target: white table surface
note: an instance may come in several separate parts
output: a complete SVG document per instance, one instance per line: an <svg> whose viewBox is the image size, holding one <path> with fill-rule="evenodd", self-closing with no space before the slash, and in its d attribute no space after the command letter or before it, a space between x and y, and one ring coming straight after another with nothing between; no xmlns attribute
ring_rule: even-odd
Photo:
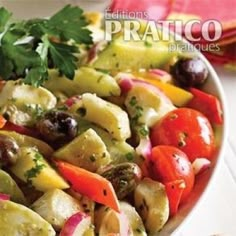
<svg viewBox="0 0 236 236"><path fill-rule="evenodd" d="M206 196L195 211L191 218L183 228L179 236L211 236L215 235L234 236L236 235L236 72L231 71L227 71L217 66L216 70L221 79L228 103L229 117L229 134L225 152L224 159L215 180L212 184Z"/></svg>

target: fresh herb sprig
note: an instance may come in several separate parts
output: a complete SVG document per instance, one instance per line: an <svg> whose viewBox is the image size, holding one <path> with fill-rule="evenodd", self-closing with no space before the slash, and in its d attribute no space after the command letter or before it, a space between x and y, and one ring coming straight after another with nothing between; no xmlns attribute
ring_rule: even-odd
<svg viewBox="0 0 236 236"><path fill-rule="evenodd" d="M33 161L35 165L30 169L26 171L24 175L26 178L27 179L27 183L32 184L32 179L38 176L41 172L46 166L43 162L42 164L43 157L40 153L36 152L38 153L35 153L35 155L33 159Z"/></svg>
<svg viewBox="0 0 236 236"><path fill-rule="evenodd" d="M10 23L12 14L4 8L0 8L0 77L5 80L16 78L23 77L25 83L35 86L41 86L48 77L48 70L49 66L58 69L60 73L64 75L69 79L73 79L75 70L77 66L77 58L74 53L80 53L77 44L83 44L88 45L92 44L91 32L86 27L88 24L83 13L83 10L78 7L68 5L48 19L38 19L24 20L12 23Z"/></svg>

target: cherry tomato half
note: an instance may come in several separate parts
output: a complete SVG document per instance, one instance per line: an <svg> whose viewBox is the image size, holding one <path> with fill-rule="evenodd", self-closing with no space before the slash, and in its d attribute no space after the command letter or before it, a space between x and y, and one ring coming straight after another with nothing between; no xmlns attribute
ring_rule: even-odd
<svg viewBox="0 0 236 236"><path fill-rule="evenodd" d="M171 217L177 213L180 202L183 192L185 188L185 184L184 180L174 180L176 181L172 181L165 184L165 187L169 202L170 214Z"/></svg>
<svg viewBox="0 0 236 236"><path fill-rule="evenodd" d="M204 158L211 159L212 157L215 146L214 143L214 136L212 128L210 123L206 117L201 113L195 110L188 108L180 108L172 111L167 114L152 128L151 133L151 141L153 146L160 145L171 145L177 147L187 154L188 158L192 162L197 158Z"/></svg>
<svg viewBox="0 0 236 236"><path fill-rule="evenodd" d="M160 145L153 148L152 151L150 165L152 176L155 180L159 181L164 184L178 180L183 180L185 185L180 201L181 202L185 201L188 196L192 190L194 183L195 176L190 162L188 158L184 152L175 147L171 146Z"/></svg>

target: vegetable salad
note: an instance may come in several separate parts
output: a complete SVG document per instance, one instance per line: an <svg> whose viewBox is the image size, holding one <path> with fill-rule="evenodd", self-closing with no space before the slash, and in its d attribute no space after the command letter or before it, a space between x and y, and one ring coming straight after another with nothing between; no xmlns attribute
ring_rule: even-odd
<svg viewBox="0 0 236 236"><path fill-rule="evenodd" d="M216 97L201 90L208 77L208 69L202 60L194 56L190 57L177 52L168 52L168 42L126 42L122 40L122 33L116 35L110 43L103 41L103 29L101 16L97 13L84 13L80 8L68 5L48 19L35 19L11 23L11 13L0 7L0 77L0 235L65 236L119 235L121 236L156 235L187 200L191 200L191 194L197 177L209 168L216 149L214 125L222 125L223 120L220 102Z"/></svg>

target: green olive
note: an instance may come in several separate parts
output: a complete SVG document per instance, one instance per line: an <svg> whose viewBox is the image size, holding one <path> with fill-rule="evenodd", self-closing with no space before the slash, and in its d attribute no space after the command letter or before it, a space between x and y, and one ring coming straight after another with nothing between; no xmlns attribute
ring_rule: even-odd
<svg viewBox="0 0 236 236"><path fill-rule="evenodd" d="M119 200L124 198L135 189L139 180L141 179L141 171L137 164L133 163L122 163L117 165L108 167L108 168L101 173L102 176L109 180L112 184Z"/></svg>

